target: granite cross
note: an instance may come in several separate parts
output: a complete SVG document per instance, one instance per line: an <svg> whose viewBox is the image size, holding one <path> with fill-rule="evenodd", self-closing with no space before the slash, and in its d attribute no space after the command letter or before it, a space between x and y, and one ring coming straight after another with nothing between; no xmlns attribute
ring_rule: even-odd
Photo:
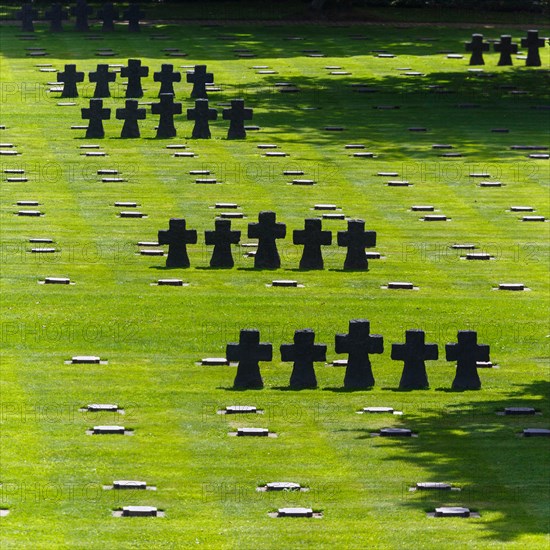
<svg viewBox="0 0 550 550"><path fill-rule="evenodd" d="M77 83L83 82L84 78L84 72L76 72L76 64L65 64L63 73L58 71L57 76L57 80L64 83L62 94L61 92L61 97L66 98L74 98L78 97Z"/></svg>
<svg viewBox="0 0 550 550"><path fill-rule="evenodd" d="M182 103L174 103L174 94L160 94L160 102L151 104L151 113L160 115L156 138L170 138L176 136L176 130L174 124L174 114L182 114Z"/></svg>
<svg viewBox="0 0 550 550"><path fill-rule="evenodd" d="M494 48L495 52L500 52L500 58L499 56L498 66L508 66L513 65L511 54L514 53L514 54L518 52L518 45L512 42L512 37L509 35L501 35L500 40L494 43Z"/></svg>
<svg viewBox="0 0 550 550"><path fill-rule="evenodd" d="M209 120L217 120L217 110L208 108L208 99L197 99L195 102L195 108L191 109L187 109L187 119L196 121L195 122L192 133L192 138L197 139L208 139L212 136L209 127Z"/></svg>
<svg viewBox="0 0 550 550"><path fill-rule="evenodd" d="M347 252L344 264L344 270L368 270L368 263L365 252L365 248L376 246L376 231L365 231L365 223L363 219L348 220L348 227L347 231L339 231L337 235L338 246L347 247Z"/></svg>
<svg viewBox="0 0 550 550"><path fill-rule="evenodd" d="M118 10L114 7L112 2L105 2L102 8L98 10L97 18L103 21L102 28L103 31L114 31L114 22L118 17Z"/></svg>
<svg viewBox="0 0 550 550"><path fill-rule="evenodd" d="M217 268L230 268L234 266L234 262L231 251L231 244L238 244L240 240L241 231L231 230L231 220L225 219L215 219L215 230L205 231L205 245L214 245L213 253L210 262L210 267Z"/></svg>
<svg viewBox="0 0 550 550"><path fill-rule="evenodd" d="M284 362L291 361L294 363L289 385L293 389L313 389L317 388L317 382L313 362L326 361L326 354L327 346L324 344L314 344L315 332L309 328L304 330L296 330L294 336L294 344L283 344L280 346L281 360Z"/></svg>
<svg viewBox="0 0 550 550"><path fill-rule="evenodd" d="M38 12L34 8L31 3L24 3L21 7L17 14L17 18L21 20L22 23L21 30L25 32L34 32L34 28L33 19L36 19L38 16Z"/></svg>
<svg viewBox="0 0 550 550"><path fill-rule="evenodd" d="M446 344L446 361L457 361L456 375L452 384L452 389L457 390L475 390L481 388L481 382L477 370L477 361L488 361L490 349L489 345L477 344L477 331L458 331L457 343L452 343Z"/></svg>
<svg viewBox="0 0 550 550"><path fill-rule="evenodd" d="M146 110L143 108L138 108L138 100L126 100L124 108L116 108L116 118L119 120L124 120L123 127L121 133L121 138L140 138L140 133L138 121L146 118Z"/></svg>
<svg viewBox="0 0 550 550"><path fill-rule="evenodd" d="M131 3L128 8L124 13L124 17L128 22L128 28L129 32L140 32L140 25L139 20L145 16L144 11L141 11L140 6L136 3Z"/></svg>
<svg viewBox="0 0 550 550"><path fill-rule="evenodd" d="M109 82L115 82L116 78L116 72L110 72L108 64L98 64L95 72L90 72L88 76L89 77L89 81L96 84L93 97L96 98L105 98L111 96L109 86Z"/></svg>
<svg viewBox="0 0 550 550"><path fill-rule="evenodd" d="M484 65L483 52L488 51L490 47L488 43L483 42L483 34L473 34L472 38L470 43L466 43L466 51L471 52L471 55L469 65Z"/></svg>
<svg viewBox="0 0 550 550"><path fill-rule="evenodd" d="M297 245L304 245L302 257L300 261L299 268L308 270L319 269L323 269L324 265L321 249L321 245L330 245L332 242L332 231L322 231L322 221L317 218L305 219L305 226L303 230L293 230L293 243Z"/></svg>
<svg viewBox="0 0 550 550"><path fill-rule="evenodd" d="M107 120L110 119L111 113L111 109L103 108L103 99L90 99L89 108L81 108L81 118L89 120L88 127L86 131L86 138L103 138L104 136L103 120Z"/></svg>
<svg viewBox="0 0 550 550"><path fill-rule="evenodd" d="M272 344L268 343L260 343L260 334L258 330L250 329L244 329L240 331L239 343L229 343L226 347L226 358L230 361L238 361L237 373L234 382L234 388L243 389L259 389L263 388L263 382L259 367L259 361L272 361Z"/></svg>
<svg viewBox="0 0 550 550"><path fill-rule="evenodd" d="M63 30L62 25L62 20L68 20L68 14L66 10L63 10L61 3L55 3L51 4L50 9L45 11L45 18L50 21L50 32L60 32Z"/></svg>
<svg viewBox="0 0 550 550"><path fill-rule="evenodd" d="M543 38L539 38L538 34L538 30L527 30L527 37L521 39L521 46L529 48L528 49L526 62L526 66L541 66L541 60L539 50L539 48L544 47L545 40Z"/></svg>
<svg viewBox="0 0 550 550"><path fill-rule="evenodd" d="M159 96L166 93L175 94L174 90L173 83L181 81L181 73L177 71L175 73L173 64L161 64L161 71L153 73L153 78L155 82L160 82L161 84L159 92Z"/></svg>
<svg viewBox="0 0 550 550"><path fill-rule="evenodd" d="M276 222L276 213L271 211L261 211L258 216L258 223L248 223L248 238L258 238L258 246L257 251L254 257L254 268L276 269L280 267L280 259L276 243L276 239L283 239L286 235L286 225L282 223Z"/></svg>
<svg viewBox="0 0 550 550"><path fill-rule="evenodd" d="M141 98L143 95L143 91L140 78L148 76L149 72L149 68L141 65L141 60L137 59L129 59L127 67L122 67L120 73L122 78L128 78L128 83L125 96L127 98Z"/></svg>
<svg viewBox="0 0 550 550"><path fill-rule="evenodd" d="M206 65L195 65L193 72L187 73L186 79L188 83L193 83L193 88L191 94L191 98L207 98L207 94L205 84L213 84L214 80L213 73L206 73Z"/></svg>
<svg viewBox="0 0 550 550"><path fill-rule="evenodd" d="M89 30L88 16L92 13L92 9L85 0L78 0L75 6L71 7L71 14L75 16L75 28L77 31L84 32Z"/></svg>
<svg viewBox="0 0 550 550"><path fill-rule="evenodd" d="M169 222L169 230L160 230L158 233L158 243L164 245L169 245L168 255L166 262L166 267L173 267L186 268L190 266L190 262L187 252L187 244L197 244L197 231L186 229L186 219L171 218Z"/></svg>
<svg viewBox="0 0 550 550"><path fill-rule="evenodd" d="M227 139L246 139L246 132L244 126L244 120L251 120L253 116L253 110L250 108L244 108L244 99L235 99L231 101L231 107L223 110L223 120L230 120L230 124L227 136Z"/></svg>

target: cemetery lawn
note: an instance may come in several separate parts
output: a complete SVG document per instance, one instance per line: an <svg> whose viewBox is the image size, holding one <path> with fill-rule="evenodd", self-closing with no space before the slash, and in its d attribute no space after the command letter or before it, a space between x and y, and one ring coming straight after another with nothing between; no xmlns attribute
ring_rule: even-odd
<svg viewBox="0 0 550 550"><path fill-rule="evenodd" d="M513 56L514 67L497 67L498 53L485 53L484 73L470 71L463 43L481 28L429 28L215 27L161 25L130 36L122 27L96 41L68 30L54 36L39 23L34 41L21 40L18 26L1 28L0 150L12 143L20 156L1 156L0 202L2 347L0 370L0 507L10 512L0 519L2 548L404 548L545 548L549 541L549 438L520 438L523 428L549 428L548 223L519 221L524 214L509 211L511 205L533 206L537 215L549 218L549 161L527 158L532 151L510 150L511 145L549 145L549 46L541 50L543 68L529 68ZM113 110L102 140L85 139L80 112L94 92L87 75L99 63L125 64L132 57L149 67L143 102L157 102L158 85L151 76L164 62L179 67L206 63L221 91L210 93L210 106L219 109L210 140L191 140L192 123L176 115L177 139L155 140L156 115L140 121L141 139L122 139L114 111L124 105L120 75L103 105ZM328 361L345 358L334 353L334 334L347 332L349 319L369 318L372 333L384 335L384 354L371 356L376 385L371 391L342 391L344 369L317 364L318 390L288 391L291 364L280 362L279 345L291 342L295 329L315 328L316 342L328 344ZM236 202L246 218L232 221L245 243L247 226L263 210L273 210L288 229L280 244L281 270L254 270L248 247L234 246L234 269L208 269L211 247L204 246L204 231L214 228L215 202ZM323 220L323 228L333 230L333 245L324 248L324 271L298 271L302 248L292 245L292 230L301 229L316 203L335 203L348 218L364 218L367 230L375 230L381 259L369 261L369 272L343 272L345 250L336 246L336 232L346 230L346 220ZM262 342L273 342L274 361L262 364L264 390L233 391L235 367L198 365L204 357L224 357L227 342L237 342L240 328L259 328ZM457 330L478 330L478 341L490 345L493 369L480 369L482 391L451 392L455 364L445 361L444 344L456 341ZM398 392L403 363L390 360L391 343L403 342L405 329L425 329L427 342L439 343L439 360L427 362L430 390ZM138 241L154 241L171 217L183 217L199 235L199 244L189 246L190 269L165 269L165 258L140 256ZM228 141L220 104L243 96L261 131L249 131L246 141ZM59 93L48 91L57 73L39 71L38 63L62 70L68 62L87 74L74 106L58 106ZM132 504L156 506L167 514L158 518L113 518L112 509ZM425 513L444 505L465 506L480 513L480 518L429 518ZM270 518L268 513L285 506L304 506L323 513L320 519ZM265 493L255 488L271 481L294 481L310 489L304 492ZM116 479L145 480L157 491L104 491ZM408 490L420 481L450 482L462 491L420 493ZM468 262L451 244L471 242L494 259ZM245 426L269 428L278 438L231 438L227 433ZM117 423L135 431L129 436L88 436L86 429ZM387 440L370 434L387 426L411 428L419 437ZM135 201L146 219L120 219L115 201ZM425 223L411 205L431 205L451 221ZM226 405L255 405L263 415L217 415ZM16 217L21 200L37 200L44 217ZM526 417L498 416L496 412L510 406L534 407L542 414ZM117 403L126 414L79 412L90 403ZM282 170L302 170L315 186L292 186ZM223 184L198 185L189 170L208 170ZM494 28L483 30L487 39L510 33L517 42L527 29ZM355 414L365 406L391 406L403 415ZM175 83L176 99L191 109L190 84ZM97 365L66 364L75 355L98 355L105 363ZM257 144L274 144L289 157L265 158ZM168 144L185 144L196 158L175 158ZM463 157L446 159L432 144L451 144ZM384 290L388 281L411 281L419 290ZM100 169L116 169L125 182L101 182ZM499 283L524 283L529 290L518 292L493 290ZM190 286L161 287L151 284L162 278L180 278ZM271 288L273 279L296 279L303 288ZM356 158L346 144L362 144L375 158ZM85 157L82 145L98 144L107 157ZM44 277L69 277L75 285L41 285ZM12 169L24 169L28 182L7 182ZM280 93L279 82L292 82L301 92ZM178 48L189 57L167 57L163 48ZM53 254L32 254L31 247L54 246ZM53 238L53 245L31 245L29 238ZM44 47L46 57L30 57L28 47ZM248 48L256 58L237 58L234 49ZM480 188L479 181L501 181L502 188ZM388 187L389 179L410 181L410 187ZM113 48L114 57L96 57L99 48ZM388 50L395 58L377 58L373 50ZM339 66L350 75L333 75L327 66ZM262 64L279 74L256 74ZM307 49L321 51L326 57L307 57ZM449 59L443 51L464 54L464 59ZM379 177L377 172L398 172L396 177ZM342 126L344 131L325 131L328 125Z"/></svg>

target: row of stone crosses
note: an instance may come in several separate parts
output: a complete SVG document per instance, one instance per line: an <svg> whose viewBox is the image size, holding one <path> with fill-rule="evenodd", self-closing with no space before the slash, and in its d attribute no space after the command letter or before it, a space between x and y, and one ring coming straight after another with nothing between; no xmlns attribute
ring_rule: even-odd
<svg viewBox="0 0 550 550"><path fill-rule="evenodd" d="M69 12L65 9L61 3L55 2L44 12L44 19L50 22L50 31L55 32L61 32L63 29L63 21L69 19ZM92 15L93 11L85 0L78 0L75 5L70 8L70 14L75 16L75 30L84 32L89 30L89 23L88 18ZM101 8L96 12L97 19L102 20L102 31L114 31L114 21L120 20L119 12L114 6L112 2L105 2ZM34 32L34 20L38 20L38 13L31 3L24 3L17 15L18 19L22 22L21 30L25 32ZM141 10L138 4L134 3L130 3L127 10L123 11L123 20L128 20L128 30L131 32L140 32L140 21L145 15Z"/></svg>
<svg viewBox="0 0 550 550"><path fill-rule="evenodd" d="M348 355L343 388L354 390L372 388L375 384L369 354L383 354L383 336L370 333L370 321L363 319L350 320L348 334L335 334L335 353ZM234 383L234 389L259 389L264 386L259 366L259 361L273 361L273 347L271 343L261 343L259 330L252 329L242 329L237 343L229 343L226 347L226 360L232 362L238 362L237 371ZM405 362L398 388L404 390L427 389L429 385L424 361L438 359L438 345L434 343L425 343L425 332L417 329L405 331L405 342L392 344L391 355L392 360ZM295 330L294 344L284 344L280 346L281 361L294 363L289 385L293 389L317 389L317 381L314 368L314 362L326 362L327 345L314 343L315 333L312 329ZM477 390L481 388L481 382L477 371L478 362L485 363L489 361L490 347L484 344L477 344L477 331L458 331L456 343L449 343L445 345L446 361L457 362L455 378L452 383L452 390Z"/></svg>
<svg viewBox="0 0 550 550"><path fill-rule="evenodd" d="M271 211L261 211L258 217L258 223L248 223L248 237L258 239L258 245L254 260L254 267L260 269L278 269L281 263L275 240L286 237L286 224L276 221L276 213ZM364 219L348 220L348 227L346 231L337 231L337 245L348 249L344 263L344 270L368 270L368 262L364 249L376 246L376 231L366 231ZM320 246L332 244L332 231L322 230L321 218L306 219L304 229L293 231L293 243L304 247L299 266L300 269L311 270L323 269L324 263ZM172 218L169 223L169 229L158 231L158 243L164 245L169 245L168 256L166 262L167 267L185 268L190 266L187 250L187 244L197 244L197 230L186 229L186 219ZM205 232L205 245L215 245L209 266L217 268L230 268L235 266L230 245L239 243L241 231L231 230L231 219L215 219L215 230Z"/></svg>

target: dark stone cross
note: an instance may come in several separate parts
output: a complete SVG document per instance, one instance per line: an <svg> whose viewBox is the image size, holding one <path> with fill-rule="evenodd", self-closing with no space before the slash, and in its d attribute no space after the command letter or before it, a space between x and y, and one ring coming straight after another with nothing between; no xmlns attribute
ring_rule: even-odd
<svg viewBox="0 0 550 550"><path fill-rule="evenodd" d="M125 104L125 108L116 108L116 118L119 120L124 120L124 124L121 133L121 138L140 138L140 133L138 121L146 118L146 110L143 108L138 108L138 100L126 100Z"/></svg>
<svg viewBox="0 0 550 550"><path fill-rule="evenodd" d="M17 18L21 20L22 23L21 30L25 32L34 32L34 28L33 19L36 19L38 16L38 12L34 8L31 3L24 3L21 7L17 14Z"/></svg>
<svg viewBox="0 0 550 550"><path fill-rule="evenodd" d="M286 237L286 225L282 223L276 222L276 213L271 211L261 211L258 216L258 223L248 223L248 238L258 238L258 246L257 251L254 257L254 268L276 269L280 267L280 259L276 243L276 239L280 239Z"/></svg>
<svg viewBox="0 0 550 550"><path fill-rule="evenodd" d="M521 46L529 48L528 49L526 62L526 66L541 66L541 60L539 50L539 48L544 47L544 39L538 37L538 30L527 30L527 37L521 39Z"/></svg>
<svg viewBox="0 0 550 550"><path fill-rule="evenodd" d="M83 119L89 119L88 127L86 131L86 138L103 138L104 136L103 120L109 120L111 115L111 109L107 108L103 108L103 99L90 99L89 108L81 108L81 115Z"/></svg>
<svg viewBox="0 0 550 550"><path fill-rule="evenodd" d="M365 231L365 223L363 219L348 220L348 227L347 231L339 231L337 235L338 246L347 247L347 252L344 264L344 270L368 270L368 263L365 252L365 248L376 246L376 231Z"/></svg>
<svg viewBox="0 0 550 550"><path fill-rule="evenodd" d="M192 138L197 139L209 139L211 136L209 125L209 120L217 120L217 110L208 108L208 99L197 99L195 102L195 108L191 109L187 109L187 119L196 121L192 132Z"/></svg>
<svg viewBox="0 0 550 550"><path fill-rule="evenodd" d="M63 10L61 3L56 2L51 5L49 10L46 10L45 14L45 18L50 21L50 32L60 32L63 30L62 25L62 21L68 19L68 14L66 10Z"/></svg>
<svg viewBox="0 0 550 550"><path fill-rule="evenodd" d="M61 97L66 98L74 98L78 97L77 83L83 82L84 78L84 72L76 72L76 64L65 64L63 72L57 72L57 80L64 83L62 94L61 92Z"/></svg>
<svg viewBox="0 0 550 550"><path fill-rule="evenodd" d="M501 35L500 40L494 43L494 48L495 52L500 52L500 58L499 56L498 66L508 66L513 65L511 54L514 53L514 54L518 52L518 45L512 42L512 37L509 35Z"/></svg>
<svg viewBox="0 0 550 550"><path fill-rule="evenodd" d="M399 344L392 344L391 355L391 359L405 362L399 386L402 390L427 389L429 384L425 366L425 360L438 360L438 347L436 343L425 344L425 332L421 330L412 329L405 332L405 343Z"/></svg>
<svg viewBox="0 0 550 550"><path fill-rule="evenodd" d="M158 95L169 93L174 94L173 82L181 82L181 73L177 71L175 73L173 64L161 64L161 71L153 73L153 78L155 82L161 82L160 90Z"/></svg>
<svg viewBox="0 0 550 550"><path fill-rule="evenodd" d="M456 375L452 384L452 389L457 390L476 390L481 388L481 382L477 370L477 361L488 361L490 349L489 345L477 344L477 331L458 331L457 343L446 344L446 361L457 361Z"/></svg>
<svg viewBox="0 0 550 550"><path fill-rule="evenodd" d="M213 253L210 262L210 267L217 268L230 268L234 266L234 262L231 251L231 244L238 244L241 236L241 231L231 230L231 220L225 219L215 219L215 230L205 231L205 245L214 245Z"/></svg>
<svg viewBox="0 0 550 550"><path fill-rule="evenodd" d="M140 98L144 96L141 82L141 77L147 77L149 73L149 68L145 66L141 66L141 60L137 59L128 59L128 67L122 67L120 73L122 78L128 78L128 83L125 96L127 98Z"/></svg>
<svg viewBox="0 0 550 550"><path fill-rule="evenodd" d="M182 114L182 103L174 103L174 94L160 94L160 102L151 104L151 113L160 115L156 138L170 138L176 136L176 130L174 124L174 114Z"/></svg>
<svg viewBox="0 0 550 550"><path fill-rule="evenodd" d="M483 42L483 34L473 34L472 36L471 43L465 43L466 51L472 52L471 55L469 65L484 65L483 52L489 51L490 45Z"/></svg>
<svg viewBox="0 0 550 550"><path fill-rule="evenodd" d="M349 334L335 334L335 349L336 353L348 353L348 361L344 381L344 387L347 389L365 389L374 386L375 382L372 371L369 354L379 354L383 353L383 336L374 334L370 334L370 321L362 319L358 319L349 321Z"/></svg>
<svg viewBox="0 0 550 550"><path fill-rule="evenodd" d="M237 373L234 382L234 388L243 389L259 389L263 388L263 382L259 367L259 361L272 361L272 343L260 343L260 334L258 330L250 329L244 329L240 331L239 343L229 343L226 347L226 357L228 361L238 361Z"/></svg>
<svg viewBox="0 0 550 550"><path fill-rule="evenodd" d="M128 22L128 28L129 32L140 32L140 26L139 22L141 18L143 18L145 14L141 10L139 5L135 3L131 3L128 8L124 13L124 17Z"/></svg>
<svg viewBox="0 0 550 550"><path fill-rule="evenodd" d="M116 72L110 72L108 64L98 64L95 72L90 72L88 76L89 77L89 81L96 84L93 97L96 98L105 98L111 96L109 86L109 82L115 82L116 78Z"/></svg>
<svg viewBox="0 0 550 550"><path fill-rule="evenodd" d="M315 332L309 328L304 330L296 330L294 336L294 344L284 344L280 345L281 360L285 362L290 361L294 362L293 368L289 384L292 389L313 389L317 388L317 382L313 362L326 361L326 354L327 346L324 344L314 344Z"/></svg>
<svg viewBox="0 0 550 550"><path fill-rule="evenodd" d="M305 226L303 230L293 230L293 244L298 245L304 245L302 257L300 261L299 268L308 270L323 269L324 265L321 249L321 245L330 245L332 242L332 231L322 231L322 221L317 218L305 219Z"/></svg>
<svg viewBox="0 0 550 550"><path fill-rule="evenodd" d="M223 110L223 120L230 120L230 125L227 136L227 139L246 139L246 132L244 126L244 120L252 120L253 114L253 110L250 108L244 108L244 99L235 99L231 101L231 107Z"/></svg>
<svg viewBox="0 0 550 550"><path fill-rule="evenodd" d="M103 31L114 31L114 21L118 19L118 10L114 7L112 2L105 2L100 10L98 10L97 17L103 21L102 28Z"/></svg>
<svg viewBox="0 0 550 550"><path fill-rule="evenodd" d="M160 230L158 233L158 243L164 245L168 244L169 248L166 263L166 267L173 267L186 268L190 266L190 262L187 252L187 244L197 244L197 231L186 229L186 219L171 218L169 222L169 230Z"/></svg>
<svg viewBox="0 0 550 550"><path fill-rule="evenodd" d="M78 0L76 5L71 8L71 14L75 16L75 29L78 31L84 32L89 30L89 26L88 17L92 13L92 9L85 0Z"/></svg>
<svg viewBox="0 0 550 550"><path fill-rule="evenodd" d="M188 73L186 79L188 83L193 83L193 88L191 94L191 98L207 98L207 94L205 86L207 84L213 84L214 80L213 73L206 73L206 65L195 65L194 72Z"/></svg>

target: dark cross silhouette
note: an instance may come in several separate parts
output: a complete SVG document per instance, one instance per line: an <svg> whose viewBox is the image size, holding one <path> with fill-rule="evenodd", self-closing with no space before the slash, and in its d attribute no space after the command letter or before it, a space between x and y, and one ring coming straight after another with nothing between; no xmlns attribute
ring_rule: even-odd
<svg viewBox="0 0 550 550"><path fill-rule="evenodd" d="M169 93L174 94L173 82L181 82L181 73L177 71L175 73L173 64L161 64L161 71L153 73L153 78L155 82L161 82L160 90L158 95Z"/></svg>
<svg viewBox="0 0 550 550"><path fill-rule="evenodd" d="M53 3L50 7L50 9L45 11L45 18L50 21L50 32L59 32L63 30L62 25L62 20L68 20L68 15L67 11L63 10L61 3Z"/></svg>
<svg viewBox="0 0 550 550"><path fill-rule="evenodd" d="M138 100L126 100L125 104L125 108L116 108L116 118L119 120L124 120L124 124L121 133L121 138L140 138L140 133L138 121L146 118L146 110L143 108L138 108Z"/></svg>
<svg viewBox="0 0 550 550"><path fill-rule="evenodd" d="M205 231L205 245L214 245L213 253L210 262L210 267L217 268L230 268L234 266L234 262L231 251L231 244L238 244L240 240L241 231L231 230L231 220L225 219L215 219L215 230Z"/></svg>
<svg viewBox="0 0 550 550"><path fill-rule="evenodd" d="M544 47L544 39L538 37L538 30L527 30L527 37L521 39L521 46L529 48L528 49L526 62L526 66L541 66L541 60L539 50L539 48Z"/></svg>
<svg viewBox="0 0 550 550"><path fill-rule="evenodd" d="M483 34L473 34L472 36L471 43L465 43L466 51L472 52L471 55L469 65L484 65L483 52L488 51L490 47L488 43L483 43Z"/></svg>
<svg viewBox="0 0 550 550"><path fill-rule="evenodd" d="M237 373L234 382L234 388L245 389L259 389L263 388L263 382L259 367L259 361L272 361L272 343L260 343L260 334L258 330L250 329L244 329L240 331L239 343L229 343L226 347L226 358L230 361L238 361Z"/></svg>
<svg viewBox="0 0 550 550"><path fill-rule="evenodd" d="M140 32L140 26L139 22L141 18L145 15L141 10L138 4L132 2L124 13L124 18L128 20L128 28L129 32Z"/></svg>
<svg viewBox="0 0 550 550"><path fill-rule="evenodd" d="M75 16L75 29L78 31L84 32L89 30L88 16L92 14L92 9L85 0L78 0L76 6L71 8L71 14Z"/></svg>
<svg viewBox="0 0 550 550"><path fill-rule="evenodd" d="M379 354L383 353L383 337L380 335L370 335L370 323L368 320L358 319L349 321L349 334L336 334L335 339L335 349L336 353L348 353L348 361L344 381L344 387L347 389L365 389L374 386L375 382L372 371L369 354Z"/></svg>
<svg viewBox="0 0 550 550"><path fill-rule="evenodd" d="M174 103L174 98L173 94L161 94L159 103L153 103L151 107L151 113L160 115L156 138L170 138L176 136L176 130L174 124L174 115L182 113L182 103Z"/></svg>
<svg viewBox="0 0 550 550"><path fill-rule="evenodd" d="M514 54L518 52L518 45L512 42L512 37L509 35L501 35L500 40L494 43L494 48L495 52L500 52L500 58L499 56L498 66L508 66L513 65L511 54L514 53Z"/></svg>
<svg viewBox="0 0 550 550"><path fill-rule="evenodd" d="M477 331L458 331L457 343L446 344L446 361L457 361L456 375L452 384L452 389L457 390L476 390L481 388L481 382L477 370L477 361L489 361L489 345L477 344Z"/></svg>
<svg viewBox="0 0 550 550"><path fill-rule="evenodd" d="M191 109L187 109L187 119L196 121L192 132L192 138L199 139L209 139L211 135L209 127L209 120L217 120L217 110L208 108L208 99L197 99L195 102L195 108Z"/></svg>
<svg viewBox="0 0 550 550"><path fill-rule="evenodd" d="M258 238L258 246L257 251L254 257L254 268L276 269L280 267L280 259L277 248L276 239L280 239L286 237L286 225L282 223L276 222L276 213L271 211L261 211L258 216L258 223L248 223L248 238Z"/></svg>
<svg viewBox="0 0 550 550"><path fill-rule="evenodd" d="M98 64L95 72L90 72L88 76L89 77L89 81L96 84L93 97L96 98L105 98L111 96L109 86L109 82L115 82L116 78L116 72L110 72L108 64Z"/></svg>
<svg viewBox="0 0 550 550"><path fill-rule="evenodd" d="M104 136L103 120L109 120L111 115L111 109L107 108L103 108L103 99L90 99L89 108L81 108L81 114L83 119L89 119L88 127L86 131L86 138L103 138Z"/></svg>
<svg viewBox="0 0 550 550"><path fill-rule="evenodd" d="M114 7L112 2L105 2L100 10L98 10L97 17L103 21L102 28L103 31L114 31L114 21L118 19L118 10Z"/></svg>
<svg viewBox="0 0 550 550"><path fill-rule="evenodd" d="M304 245L303 253L299 266L300 269L323 269L324 265L321 249L321 245L330 245L332 242L332 231L322 231L322 221L317 218L305 219L305 226L303 230L293 230L293 243L297 245Z"/></svg>
<svg viewBox="0 0 550 550"><path fill-rule="evenodd" d="M365 248L376 246L376 231L365 231L365 222L360 219L348 221L348 227L347 231L339 231L337 235L338 246L347 247L347 252L344 264L344 270L368 270L368 263L365 252Z"/></svg>
<svg viewBox="0 0 550 550"><path fill-rule="evenodd" d="M213 73L206 73L206 65L195 65L194 71L187 74L186 78L188 83L193 83L193 88L191 94L191 98L207 98L207 94L205 86L207 84L213 84L214 80Z"/></svg>
<svg viewBox="0 0 550 550"><path fill-rule="evenodd" d="M34 28L33 19L36 19L38 16L38 12L34 8L31 3L26 3L21 6L21 10L17 12L17 18L21 20L22 23L21 30L25 32L34 32Z"/></svg>
<svg viewBox="0 0 550 550"><path fill-rule="evenodd" d="M283 362L290 361L294 362L293 368L289 384L292 389L313 389L317 388L317 382L313 362L326 361L326 354L327 346L324 344L314 344L315 332L309 328L304 330L296 330L294 336L294 344L282 344L280 347L281 359Z"/></svg>
<svg viewBox="0 0 550 550"><path fill-rule="evenodd" d="M56 79L64 84L61 97L66 98L74 98L78 97L77 83L83 82L84 78L84 72L76 72L76 64L65 64L63 73L58 71Z"/></svg>
<svg viewBox="0 0 550 550"><path fill-rule="evenodd" d="M149 73L149 68L145 66L141 66L141 60L137 59L128 59L128 67L122 67L120 73L122 78L128 78L128 83L125 96L127 98L140 98L144 96L141 82L141 77L147 77Z"/></svg>
<svg viewBox="0 0 550 550"><path fill-rule="evenodd" d="M231 101L231 108L225 109L223 111L223 120L230 120L230 125L227 136L227 139L246 139L246 132L244 126L244 120L251 120L253 116L253 110L250 108L244 108L244 99L235 99Z"/></svg>
<svg viewBox="0 0 550 550"><path fill-rule="evenodd" d="M408 390L419 389L427 389L429 384L425 366L425 360L438 360L438 347L436 343L425 344L425 332L421 330L407 330L405 334L405 343L401 344L392 344L391 355L391 359L405 362L399 386L400 389Z"/></svg>
<svg viewBox="0 0 550 550"><path fill-rule="evenodd" d="M158 243L164 245L168 244L169 248L166 263L166 267L173 267L186 268L190 266L190 262L187 252L187 244L197 244L197 231L186 229L186 219L171 218L169 222L169 230L160 230L158 233Z"/></svg>

